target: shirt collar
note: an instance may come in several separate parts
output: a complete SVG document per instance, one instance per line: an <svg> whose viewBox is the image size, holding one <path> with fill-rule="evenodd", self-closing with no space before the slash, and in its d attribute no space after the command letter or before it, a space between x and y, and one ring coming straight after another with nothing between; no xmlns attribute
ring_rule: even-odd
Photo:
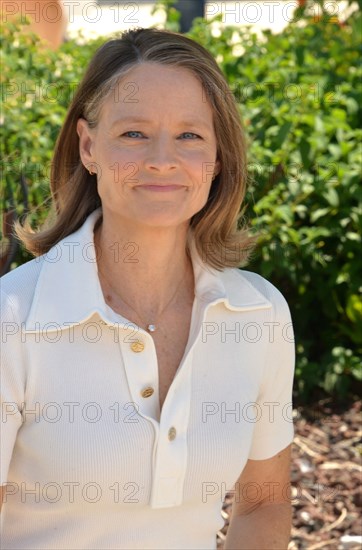
<svg viewBox="0 0 362 550"><path fill-rule="evenodd" d="M90 214L82 226L75 232L63 239L46 254L35 260L43 262L30 310L25 323L25 331L32 331L52 325L63 328L86 321L96 313L107 322L116 323L116 317L105 302L99 281L95 257L94 238L94 227L103 210L99 208ZM189 239L190 253L194 271L195 283L195 294L198 299L210 304L223 302L229 310L245 310L271 308L271 303L237 270L228 268L221 272L209 266L198 254L194 241Z"/></svg>

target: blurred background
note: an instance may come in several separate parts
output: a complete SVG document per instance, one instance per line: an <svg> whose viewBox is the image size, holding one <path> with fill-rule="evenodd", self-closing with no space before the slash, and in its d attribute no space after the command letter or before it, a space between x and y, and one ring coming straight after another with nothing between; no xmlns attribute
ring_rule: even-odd
<svg viewBox="0 0 362 550"><path fill-rule="evenodd" d="M245 269L258 272L279 287L290 305L295 332L297 357L293 415L296 431L293 449L292 493L294 518L290 550L327 548L331 550L362 549L362 536L359 518L361 503L361 354L362 344L361 163L361 49L361 2L316 2L309 0L238 2L179 1L133 2L84 1L22 2L0 0L2 69L0 76L2 107L0 115L0 196L1 218L0 269L1 275L32 258L11 234L14 220L30 212L34 229L43 223L49 208L49 176L53 148L70 102L90 58L107 37L119 35L124 29L153 26L183 32L207 48L214 56L225 75L237 101L249 142L249 188L245 203L241 208L242 217L259 236L257 247ZM225 528L218 533L218 547L222 549L232 504L232 495L227 495L223 509Z"/></svg>

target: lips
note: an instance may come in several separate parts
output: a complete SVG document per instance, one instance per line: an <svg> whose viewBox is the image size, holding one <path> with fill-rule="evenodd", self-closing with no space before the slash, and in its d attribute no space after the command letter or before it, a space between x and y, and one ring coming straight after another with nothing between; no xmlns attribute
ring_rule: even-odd
<svg viewBox="0 0 362 550"><path fill-rule="evenodd" d="M136 187L144 190L165 192L168 191L175 191L184 188L184 186L172 184L170 185L150 184L144 184Z"/></svg>

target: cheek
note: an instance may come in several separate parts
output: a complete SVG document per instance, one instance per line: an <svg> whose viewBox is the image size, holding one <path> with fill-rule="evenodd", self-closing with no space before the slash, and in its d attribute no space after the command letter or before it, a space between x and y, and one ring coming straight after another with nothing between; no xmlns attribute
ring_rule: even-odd
<svg viewBox="0 0 362 550"><path fill-rule="evenodd" d="M212 177L216 167L215 158L216 160L216 152L215 155L211 151L207 150L201 152L193 158L190 158L191 166L196 178L200 183L202 185L206 186L210 184L212 180Z"/></svg>
<svg viewBox="0 0 362 550"><path fill-rule="evenodd" d="M214 163L209 161L205 161L198 165L197 170L195 170L195 176L196 186L200 195L208 197L209 193L212 183L212 179L214 171Z"/></svg>
<svg viewBox="0 0 362 550"><path fill-rule="evenodd" d="M118 147L111 147L101 151L98 156L99 161L99 165L101 169L102 177L98 178L101 185L109 187L115 191L119 190L124 186L130 186L134 185L138 182L140 161L139 156L135 151L124 151Z"/></svg>
<svg viewBox="0 0 362 550"><path fill-rule="evenodd" d="M194 181L192 189L192 198L193 202L199 206L203 206L206 202L208 198L210 192L211 186L211 176L204 176L200 171L200 177L195 180Z"/></svg>

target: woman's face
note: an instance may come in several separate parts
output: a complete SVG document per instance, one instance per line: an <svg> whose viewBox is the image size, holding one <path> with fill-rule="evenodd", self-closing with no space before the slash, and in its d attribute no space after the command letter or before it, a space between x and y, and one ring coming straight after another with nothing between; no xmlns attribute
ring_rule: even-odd
<svg viewBox="0 0 362 550"><path fill-rule="evenodd" d="M77 129L80 139L80 151L82 163L98 174L98 192L101 198L104 215L108 212L128 222L160 227L188 225L190 218L204 207L208 197L213 177L221 169L216 159L217 146L213 123L213 112L203 92L202 85L192 73L185 69L170 67L153 63L144 63L131 70L103 104L96 129L89 129L86 120L79 119Z"/></svg>

